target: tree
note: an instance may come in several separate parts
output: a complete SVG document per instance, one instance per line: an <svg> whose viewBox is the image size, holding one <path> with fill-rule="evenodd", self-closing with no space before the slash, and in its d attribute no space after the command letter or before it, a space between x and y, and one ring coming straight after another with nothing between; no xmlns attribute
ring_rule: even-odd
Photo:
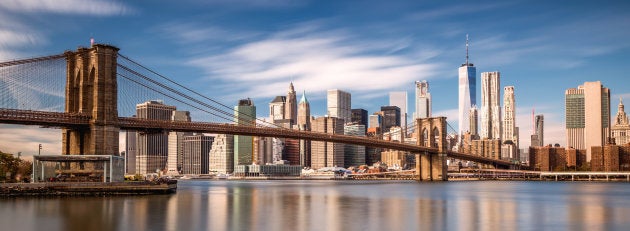
<svg viewBox="0 0 630 231"><path fill-rule="evenodd" d="M30 177L32 170L32 162L23 160L14 157L14 155L8 153L4 153L0 151L0 182L15 182L21 178L26 177Z"/></svg>

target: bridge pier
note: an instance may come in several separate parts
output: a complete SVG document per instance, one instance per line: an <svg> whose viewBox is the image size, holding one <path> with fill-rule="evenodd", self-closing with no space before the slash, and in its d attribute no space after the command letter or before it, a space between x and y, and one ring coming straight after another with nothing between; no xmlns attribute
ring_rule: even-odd
<svg viewBox="0 0 630 231"><path fill-rule="evenodd" d="M448 179L446 161L447 157L445 153L446 143L446 117L437 117L433 118L427 118L417 119L416 123L418 127L417 128L415 134L417 138L417 145L425 147L431 147L439 149L437 153L430 153L416 154L416 171L419 181L447 181Z"/></svg>
<svg viewBox="0 0 630 231"><path fill-rule="evenodd" d="M62 155L117 155L119 151L119 135L117 101L117 75L116 77L118 48L108 45L96 44L89 48L79 48L76 52L66 51L67 70L66 99L65 112L86 115L90 116L90 126L86 128L67 128L62 130Z"/></svg>

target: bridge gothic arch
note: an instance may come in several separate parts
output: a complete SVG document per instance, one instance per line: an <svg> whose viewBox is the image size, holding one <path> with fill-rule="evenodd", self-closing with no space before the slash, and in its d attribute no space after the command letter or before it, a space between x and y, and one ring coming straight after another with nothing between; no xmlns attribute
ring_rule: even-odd
<svg viewBox="0 0 630 231"><path fill-rule="evenodd" d="M418 138L417 145L425 147L437 148L438 152L436 153L416 153L416 171L420 181L435 181L442 180L444 181L448 179L447 174L446 157L447 147L446 138L447 128L446 117L434 117L432 118L421 118L416 120L417 127L416 131L417 131L416 137Z"/></svg>

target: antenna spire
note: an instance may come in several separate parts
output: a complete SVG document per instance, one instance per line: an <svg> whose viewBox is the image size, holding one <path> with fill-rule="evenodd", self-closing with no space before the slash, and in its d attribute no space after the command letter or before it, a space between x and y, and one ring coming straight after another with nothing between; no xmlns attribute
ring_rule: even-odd
<svg viewBox="0 0 630 231"><path fill-rule="evenodd" d="M466 66L469 66L469 50L468 52L469 48L469 37L467 33L466 35Z"/></svg>

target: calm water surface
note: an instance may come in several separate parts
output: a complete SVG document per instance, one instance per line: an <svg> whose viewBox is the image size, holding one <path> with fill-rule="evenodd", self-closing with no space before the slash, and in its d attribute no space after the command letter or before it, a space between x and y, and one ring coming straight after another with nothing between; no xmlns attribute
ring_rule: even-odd
<svg viewBox="0 0 630 231"><path fill-rule="evenodd" d="M28 198L0 199L0 230L220 230L561 230L630 230L630 183L514 182L459 182L437 183L351 181L179 181L177 194L171 195L116 197Z"/></svg>

